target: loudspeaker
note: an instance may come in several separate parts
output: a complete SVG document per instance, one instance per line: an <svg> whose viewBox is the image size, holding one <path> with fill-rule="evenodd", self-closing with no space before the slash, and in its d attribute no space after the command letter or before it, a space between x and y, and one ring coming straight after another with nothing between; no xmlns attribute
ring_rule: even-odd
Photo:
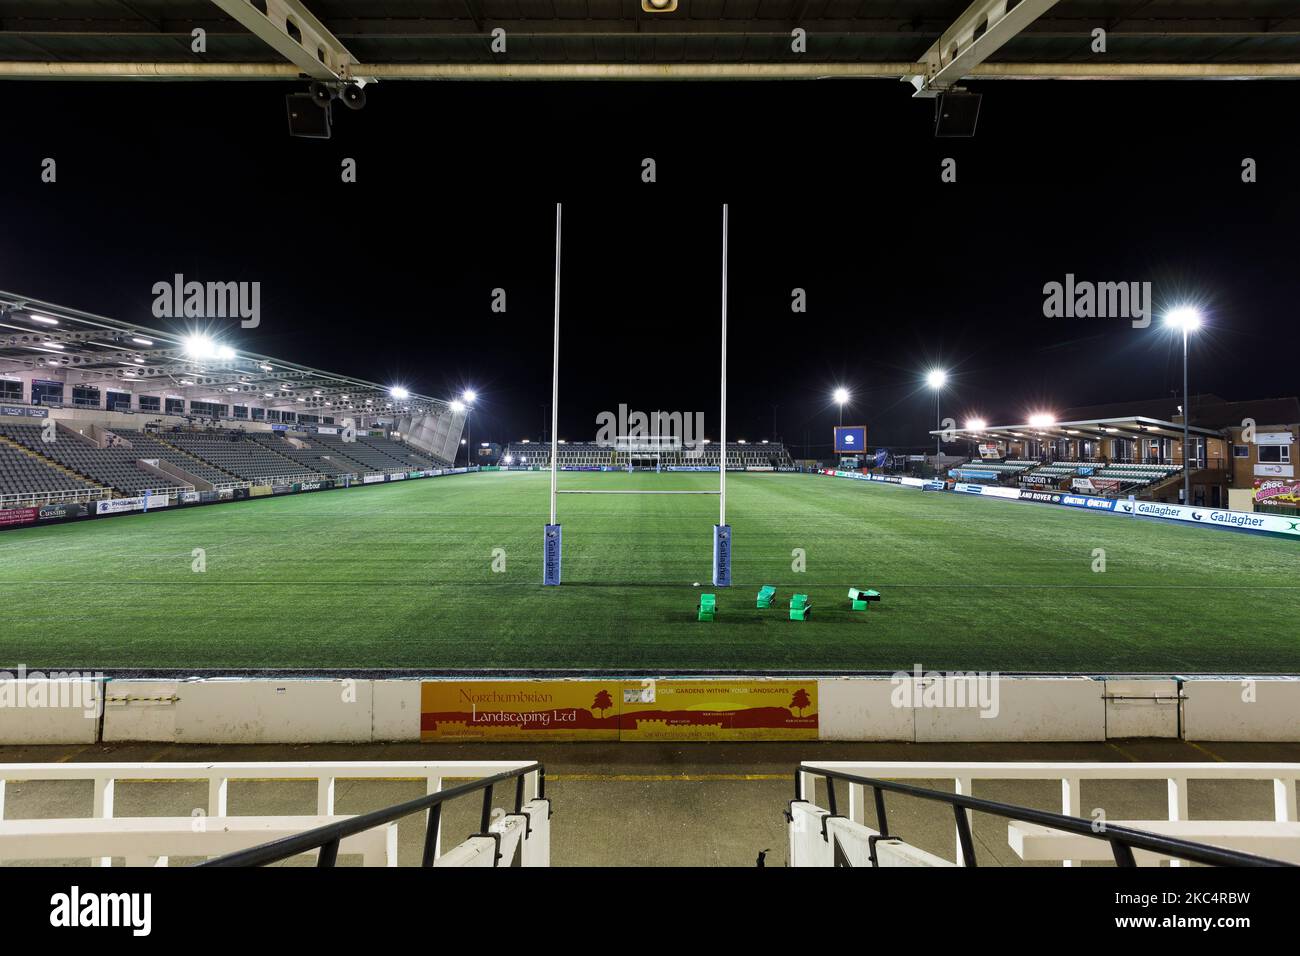
<svg viewBox="0 0 1300 956"><path fill-rule="evenodd" d="M331 134L330 109L318 106L310 93L299 93L286 95L286 102L290 135L297 137L329 139Z"/></svg>
<svg viewBox="0 0 1300 956"><path fill-rule="evenodd" d="M982 95L962 90L954 90L940 94L936 101L935 124L935 137L971 137L975 135Z"/></svg>

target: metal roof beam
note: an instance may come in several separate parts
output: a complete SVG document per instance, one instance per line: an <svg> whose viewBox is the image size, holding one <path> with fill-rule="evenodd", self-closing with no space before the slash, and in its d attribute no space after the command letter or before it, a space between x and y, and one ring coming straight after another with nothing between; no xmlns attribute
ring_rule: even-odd
<svg viewBox="0 0 1300 956"><path fill-rule="evenodd" d="M933 97L956 84L1055 4L1057 0L975 0L922 56L918 64L920 70L904 77L914 85L917 97Z"/></svg>
<svg viewBox="0 0 1300 956"><path fill-rule="evenodd" d="M306 75L318 80L341 81L355 78L356 59L339 39L298 0L265 0L266 14L247 0L211 0L219 7L296 66Z"/></svg>

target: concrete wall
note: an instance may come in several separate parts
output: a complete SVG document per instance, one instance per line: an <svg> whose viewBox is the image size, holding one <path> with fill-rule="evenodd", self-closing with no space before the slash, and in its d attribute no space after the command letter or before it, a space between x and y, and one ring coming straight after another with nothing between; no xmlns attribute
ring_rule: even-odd
<svg viewBox="0 0 1300 956"><path fill-rule="evenodd" d="M968 681L963 699L961 678L910 675L904 678L829 678L818 680L819 738L826 740L934 742L1094 741L1138 737L1184 738L1189 740L1300 741L1300 679L1097 679L1082 677L998 678L978 693ZM419 741L421 680L276 680L108 681L102 717L96 712L98 681L0 680L0 744L79 743L142 741L190 743L267 743Z"/></svg>

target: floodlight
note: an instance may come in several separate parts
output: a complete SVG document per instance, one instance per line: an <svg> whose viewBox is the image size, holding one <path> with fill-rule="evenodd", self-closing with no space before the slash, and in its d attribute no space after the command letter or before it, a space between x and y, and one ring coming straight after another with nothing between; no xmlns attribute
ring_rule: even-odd
<svg viewBox="0 0 1300 956"><path fill-rule="evenodd" d="M1055 420L1053 416L1049 414L1036 414L1030 416L1028 423L1032 426L1039 427L1045 427L1054 424Z"/></svg>
<svg viewBox="0 0 1300 956"><path fill-rule="evenodd" d="M390 389L390 395L395 398L401 400L409 397L409 393L406 388L399 386L395 386Z"/></svg>
<svg viewBox="0 0 1300 956"><path fill-rule="evenodd" d="M939 389L943 388L947 381L947 374L944 370L935 369L927 373L926 380L928 386L934 389Z"/></svg>
<svg viewBox="0 0 1300 956"><path fill-rule="evenodd" d="M1164 320L1166 325L1189 332L1197 330L1203 322L1200 312L1195 307L1183 306L1174 309L1167 313Z"/></svg>
<svg viewBox="0 0 1300 956"><path fill-rule="evenodd" d="M833 394L833 398L836 403L843 405L849 401L850 396L848 391L846 388L840 387L841 388L836 388Z"/></svg>
<svg viewBox="0 0 1300 956"><path fill-rule="evenodd" d="M460 400L452 400L449 405L451 411L456 412L464 411L466 406Z"/></svg>
<svg viewBox="0 0 1300 956"><path fill-rule="evenodd" d="M966 430L971 431L981 431L987 427L987 424L985 420L977 418L967 420L966 425Z"/></svg>
<svg viewBox="0 0 1300 956"><path fill-rule="evenodd" d="M468 405L473 403L476 399L476 392L471 389L466 389L462 395L463 402Z"/></svg>

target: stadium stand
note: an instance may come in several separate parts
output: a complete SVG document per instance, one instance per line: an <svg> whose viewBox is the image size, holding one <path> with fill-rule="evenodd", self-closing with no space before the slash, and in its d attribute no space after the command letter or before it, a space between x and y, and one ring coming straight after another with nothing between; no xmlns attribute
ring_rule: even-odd
<svg viewBox="0 0 1300 956"><path fill-rule="evenodd" d="M238 431L218 430L203 432L165 432L166 442L226 472L248 481L322 477L321 473L251 440Z"/></svg>
<svg viewBox="0 0 1300 956"><path fill-rule="evenodd" d="M325 449L313 445L310 439L296 439L302 445L296 445L288 439L277 433L260 433L248 436L252 441L303 466L310 471L317 472L332 477L340 477L346 475L357 477L366 470L361 464L332 450L327 454Z"/></svg>
<svg viewBox="0 0 1300 956"><path fill-rule="evenodd" d="M222 487L240 481L237 477L210 465L198 458L187 454L179 449L143 432L122 429L118 429L114 433L128 443L140 459L158 459L172 464L194 476L217 487Z"/></svg>
<svg viewBox="0 0 1300 956"><path fill-rule="evenodd" d="M148 471L138 463L141 456L132 448L122 447L103 448L69 430L58 431L55 442L43 442L41 427L32 425L5 425L2 432L15 442L79 475L90 483L109 487L124 495L138 495L146 491L171 492L194 489L193 487Z"/></svg>
<svg viewBox="0 0 1300 956"><path fill-rule="evenodd" d="M421 468L430 468L443 467L446 463L436 462L432 456L421 453L416 449L402 442L391 439L372 436L358 436L358 443L388 454L391 458L404 462L408 467Z"/></svg>
<svg viewBox="0 0 1300 956"><path fill-rule="evenodd" d="M418 468L435 467L425 459L416 459L413 452L408 456L406 447L388 439L383 446L376 444L376 439L359 437L354 441L347 441L336 435L317 435L310 436L310 442L329 451L330 456L340 455L357 463L362 471L392 471Z"/></svg>
<svg viewBox="0 0 1300 956"><path fill-rule="evenodd" d="M657 451L628 451L595 442L565 442L558 446L558 468L626 467L630 465L653 468L657 462L662 467L717 467L721 456L717 444L705 444L694 449L699 455L693 455L686 449L664 449ZM754 444L729 442L727 446L727 467L731 469L754 468L786 468L794 465L784 445L778 442ZM502 453L502 462L510 466L550 468L551 445L544 442L518 441L508 444Z"/></svg>
<svg viewBox="0 0 1300 956"><path fill-rule="evenodd" d="M93 483L33 454L11 440L0 436L0 497L6 505L66 498L91 497L95 493L102 493L103 489Z"/></svg>

